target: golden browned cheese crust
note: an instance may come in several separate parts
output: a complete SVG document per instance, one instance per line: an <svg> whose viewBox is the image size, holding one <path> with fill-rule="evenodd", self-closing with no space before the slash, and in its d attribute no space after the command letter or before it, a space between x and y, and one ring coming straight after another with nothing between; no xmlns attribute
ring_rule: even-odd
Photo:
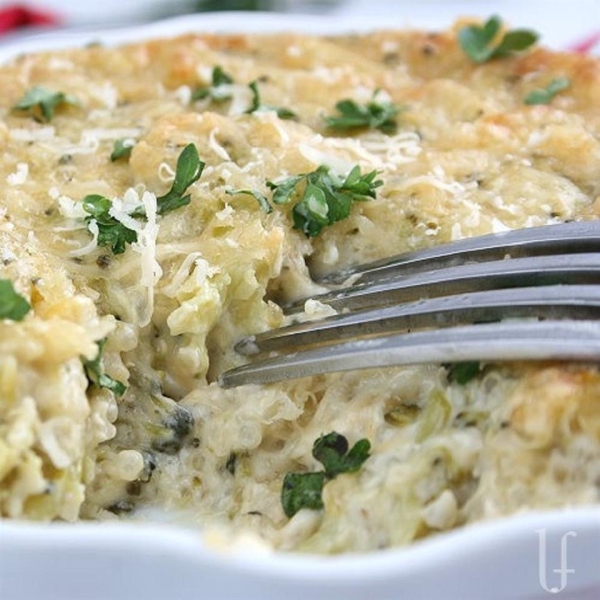
<svg viewBox="0 0 600 600"><path fill-rule="evenodd" d="M315 292L311 277L336 268L475 235L600 216L600 62L595 58L539 48L482 64L472 63L456 42L456 28L440 33L386 31L344 36L193 34L114 47L97 46L21 56L0 67L0 182L0 279L9 280L33 307L23 321L0 320L0 516L33 519L160 519L200 526L220 542L242 532L271 547L319 552L367 551L404 544L433 533L520 511L600 502L600 377L596 364L488 364L466 385L454 381L445 366L429 365L320 376L280 384L223 390L215 382L219 373L244 361L232 348L241 336L278 326L285 320L279 303ZM372 201L355 203L350 216L310 239L292 227L291 206L278 204L269 214L248 194L230 194L234 190L253 190L271 198L267 183L314 170L323 164L342 177L358 164L363 174L375 170L383 183ZM152 216L153 202L171 187L179 153L193 143L206 165L200 179L189 188L190 204L146 221L137 241L118 255L95 243L81 202L88 194L101 194L123 210L140 205ZM358 472L340 475L323 486L323 510L302 510L289 520L280 504L284 474L320 469L310 450L316 438L335 430L352 442L368 438L372 454ZM364 103L377 94L400 107L396 132L363 129L341 133L328 128L325 120L342 98ZM34 85L71 95L77 101L58 105L50 122L14 107ZM102 370L128 387L124 395L89 384L83 364L94 358L104 338ZM216 66L232 77L228 100L195 99L194 90L209 85ZM559 77L570 85L545 105L526 105L524 97ZM292 109L297 118L285 121L271 109L250 113L252 81L259 86L262 104ZM126 138L133 146L129 159L109 160L115 142Z"/></svg>

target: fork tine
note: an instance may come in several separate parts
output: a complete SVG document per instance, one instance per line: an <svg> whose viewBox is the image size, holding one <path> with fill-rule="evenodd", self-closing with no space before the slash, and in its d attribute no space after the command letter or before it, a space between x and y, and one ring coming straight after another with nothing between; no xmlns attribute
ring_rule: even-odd
<svg viewBox="0 0 600 600"><path fill-rule="evenodd" d="M429 327L442 327L469 323L497 321L508 318L549 318L600 319L600 285L557 285L538 287L514 288L470 293L419 301L352 313L336 315L328 318L291 325L245 338L236 345L236 351L247 355L276 350L281 351L353 338L361 338Z"/></svg>
<svg viewBox="0 0 600 600"><path fill-rule="evenodd" d="M596 321L513 321L455 327L348 342L339 345L319 347L256 362L227 371L218 379L222 387L232 387L248 383L262 384L332 372L423 363L443 363L469 361L561 360L600 361L600 322Z"/></svg>
<svg viewBox="0 0 600 600"><path fill-rule="evenodd" d="M319 283L342 284L351 276L355 282L375 281L383 277L406 275L469 263L501 259L509 256L513 258L563 253L600 252L600 219L527 228L465 239L424 250L417 251L337 271L319 279Z"/></svg>
<svg viewBox="0 0 600 600"><path fill-rule="evenodd" d="M508 259L490 262L460 265L407 276L387 279L380 282L359 284L319 295L312 298L339 310L358 310L440 296L501 288L563 284L600 284L600 253L582 253ZM286 307L286 312L291 314L303 311L305 298Z"/></svg>

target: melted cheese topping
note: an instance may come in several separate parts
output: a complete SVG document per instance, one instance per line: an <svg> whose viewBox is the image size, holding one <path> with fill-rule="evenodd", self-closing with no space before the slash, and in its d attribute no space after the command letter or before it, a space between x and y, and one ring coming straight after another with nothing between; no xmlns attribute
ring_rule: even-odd
<svg viewBox="0 0 600 600"><path fill-rule="evenodd" d="M191 35L115 48L95 47L21 57L0 69L1 180L6 183L0 205L0 278L9 279L34 307L23 322L0 321L0 515L17 518L50 519L165 518L204 528L220 544L239 536L247 546L326 552L368 551L404 543L467 523L522 511L598 502L600 474L600 373L588 365L485 364L480 375L464 386L450 380L446 367L433 365L329 375L273 385L221 390L215 382L219 373L246 360L232 350L238 338L283 324L281 303L320 291L311 276L341 267L465 237L575 219L597 218L600 211L600 67L596 59L537 50L476 66L458 49L453 31L436 34L389 31L349 37ZM324 164L343 177L356 164L365 172L376 170L384 183L374 200L355 204L350 215L311 240L292 228L290 206L279 205L268 215L249 194L228 194L232 190L255 190L270 198L267 182L311 171ZM302 510L288 520L279 500L285 473L320 469L310 451L316 438L335 430L352 442L367 437L373 452L358 473L341 475L324 485L324 510ZM368 101L376 91L402 108L395 134L364 130L341 134L325 126L338 100ZM112 217L137 233L138 240L117 256L98 244L99 225L86 222L81 201L89 193L112 199ZM190 204L159 217L155 201L173 182L178 153L193 142L207 166L190 190ZM59 106L50 124L11 109L34 84L74 95L79 104ZM129 386L123 397L88 384L81 359L93 360L104 337L103 372ZM525 106L524 95L561 75L572 83L547 106ZM220 90L231 99L191 101L196 87L208 85L216 65L235 79ZM251 82L257 80L264 105L291 108L299 118L282 121L272 109L249 114ZM125 139L132 147L130 159L109 160L114 141ZM310 300L301 319L326 314L329 309ZM147 220L129 216L143 206Z"/></svg>

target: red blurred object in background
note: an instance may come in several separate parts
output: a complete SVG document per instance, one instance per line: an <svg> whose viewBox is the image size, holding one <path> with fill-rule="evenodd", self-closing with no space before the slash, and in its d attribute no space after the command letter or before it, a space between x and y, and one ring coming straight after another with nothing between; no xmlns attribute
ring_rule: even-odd
<svg viewBox="0 0 600 600"><path fill-rule="evenodd" d="M593 34L587 38L573 45L571 49L576 52L585 53L592 51L594 48L600 44L600 31Z"/></svg>
<svg viewBox="0 0 600 600"><path fill-rule="evenodd" d="M21 5L16 4L0 9L0 34L15 30L22 27L39 26L51 26L60 24L60 19L55 15L48 12L37 10L33 10Z"/></svg>

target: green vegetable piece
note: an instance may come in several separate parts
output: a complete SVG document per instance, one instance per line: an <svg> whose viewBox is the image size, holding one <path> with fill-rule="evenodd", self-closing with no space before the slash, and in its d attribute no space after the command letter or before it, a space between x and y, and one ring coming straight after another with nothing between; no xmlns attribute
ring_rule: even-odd
<svg viewBox="0 0 600 600"><path fill-rule="evenodd" d="M331 174L326 166L321 166L313 172L288 178L279 183L267 182L267 186L273 191L273 203L278 204L289 203L296 192L296 186L304 180L306 186L299 200L295 205L292 212L294 228L300 230L308 237L315 237L327 226L344 219L349 216L353 202L358 201L364 201L375 197L377 188L384 183L380 180L376 180L377 171L362 175L358 166L354 167L343 181Z"/></svg>
<svg viewBox="0 0 600 600"><path fill-rule="evenodd" d="M498 36L502 27L502 20L497 16L492 16L482 25L471 25L461 28L458 33L458 42L463 50L471 60L477 63L482 63L496 58L500 58L523 52L535 44L539 37L536 32L525 29L520 29L507 32L498 43L494 43Z"/></svg>
<svg viewBox="0 0 600 600"><path fill-rule="evenodd" d="M114 162L122 158L128 159L130 157L135 141L129 138L124 139L116 140L114 144L113 150L110 156L110 160Z"/></svg>
<svg viewBox="0 0 600 600"><path fill-rule="evenodd" d="M267 214L272 212L273 209L269 203L265 196L258 191L254 189L250 190L242 189L238 189L236 190L228 190L225 192L229 195L245 194L249 195L255 198L259 205Z"/></svg>
<svg viewBox="0 0 600 600"><path fill-rule="evenodd" d="M442 430L447 424L452 412L452 408L445 394L439 390L434 390L430 397L421 414L419 427L416 436L416 441L420 443L424 441L434 434Z"/></svg>
<svg viewBox="0 0 600 600"><path fill-rule="evenodd" d="M536 89L530 92L524 99L524 103L528 105L536 105L549 104L556 95L570 86L570 80L566 77L558 77L560 78L555 78L545 87L547 88Z"/></svg>
<svg viewBox="0 0 600 600"><path fill-rule="evenodd" d="M322 463L324 467L327 478L333 478L342 473L350 473L358 471L365 461L369 458L371 445L367 439L361 439L349 450L348 441L344 436L336 432L332 432L317 439L313 446L312 453L315 459Z"/></svg>
<svg viewBox="0 0 600 600"><path fill-rule="evenodd" d="M231 91L224 87L225 86L234 83L233 78L229 75L219 66L215 66L212 71L211 85L207 86L202 86L196 89L192 94L192 102L210 97L214 101L221 102L231 98Z"/></svg>
<svg viewBox="0 0 600 600"><path fill-rule="evenodd" d="M165 416L162 422L162 430L156 435L152 441L152 449L165 454L177 454L184 444L186 439L192 431L194 424L194 419L190 411L169 398L158 398L153 396L152 400L160 411L165 411Z"/></svg>
<svg viewBox="0 0 600 600"><path fill-rule="evenodd" d="M15 321L21 321L28 313L31 309L29 302L15 290L10 280L0 279L0 320L5 319Z"/></svg>
<svg viewBox="0 0 600 600"><path fill-rule="evenodd" d="M195 145L190 143L183 150L178 158L175 177L171 189L164 195L157 198L157 211L160 216L186 205L190 203L191 195L184 195L188 188L199 179L206 164L199 159L198 151Z"/></svg>
<svg viewBox="0 0 600 600"><path fill-rule="evenodd" d="M193 416L189 410L168 397L151 395L153 419L158 417L159 422L147 423L146 427L151 436L151 448L158 452L170 455L177 454L184 445L193 428L194 422Z"/></svg>
<svg viewBox="0 0 600 600"><path fill-rule="evenodd" d="M460 362L447 365L449 381L453 381L461 385L464 385L479 375L480 371L480 362L476 361L469 361L467 362Z"/></svg>
<svg viewBox="0 0 600 600"><path fill-rule="evenodd" d="M329 128L344 131L363 128L376 129L389 134L394 133L397 129L396 115L401 111L398 106L390 102L381 102L376 99L376 92L370 101L363 105L361 105L350 99L345 99L336 103L335 107L340 115L324 117Z"/></svg>
<svg viewBox="0 0 600 600"><path fill-rule="evenodd" d="M105 373L102 364L102 356L106 339L97 342L98 350L97 356L92 360L88 360L83 362L84 370L89 382L97 387L108 389L118 396L123 395L127 389L126 385L119 381L114 379Z"/></svg>
<svg viewBox="0 0 600 600"><path fill-rule="evenodd" d="M90 216L85 218L85 222L89 225L93 219L98 224L98 246L110 246L113 254L119 254L124 252L127 244L137 241L137 234L135 230L130 229L109 214L112 204L111 200L103 196L95 194L91 194L86 196L83 200L83 208Z"/></svg>
<svg viewBox="0 0 600 600"><path fill-rule="evenodd" d="M72 95L61 92L54 91L41 86L34 86L26 92L24 96L13 108L14 110L25 111L29 111L36 120L50 122L54 116L55 109L64 104L71 105L79 105L78 100Z"/></svg>
<svg viewBox="0 0 600 600"><path fill-rule="evenodd" d="M237 464L238 457L236 453L235 452L231 452L226 462L225 467L228 472L232 475L235 475Z"/></svg>
<svg viewBox="0 0 600 600"><path fill-rule="evenodd" d="M246 110L246 114L251 114L260 111L274 110L279 118L284 119L292 119L296 117L295 113L289 109L284 107L276 107L266 104L262 104L257 80L250 82L249 87L252 92L252 100L250 108Z"/></svg>
<svg viewBox="0 0 600 600"><path fill-rule="evenodd" d="M288 518L292 517L300 510L304 508L318 510L323 508L322 492L325 481L325 472L293 473L288 472L284 478L281 495L281 499L284 512Z"/></svg>

